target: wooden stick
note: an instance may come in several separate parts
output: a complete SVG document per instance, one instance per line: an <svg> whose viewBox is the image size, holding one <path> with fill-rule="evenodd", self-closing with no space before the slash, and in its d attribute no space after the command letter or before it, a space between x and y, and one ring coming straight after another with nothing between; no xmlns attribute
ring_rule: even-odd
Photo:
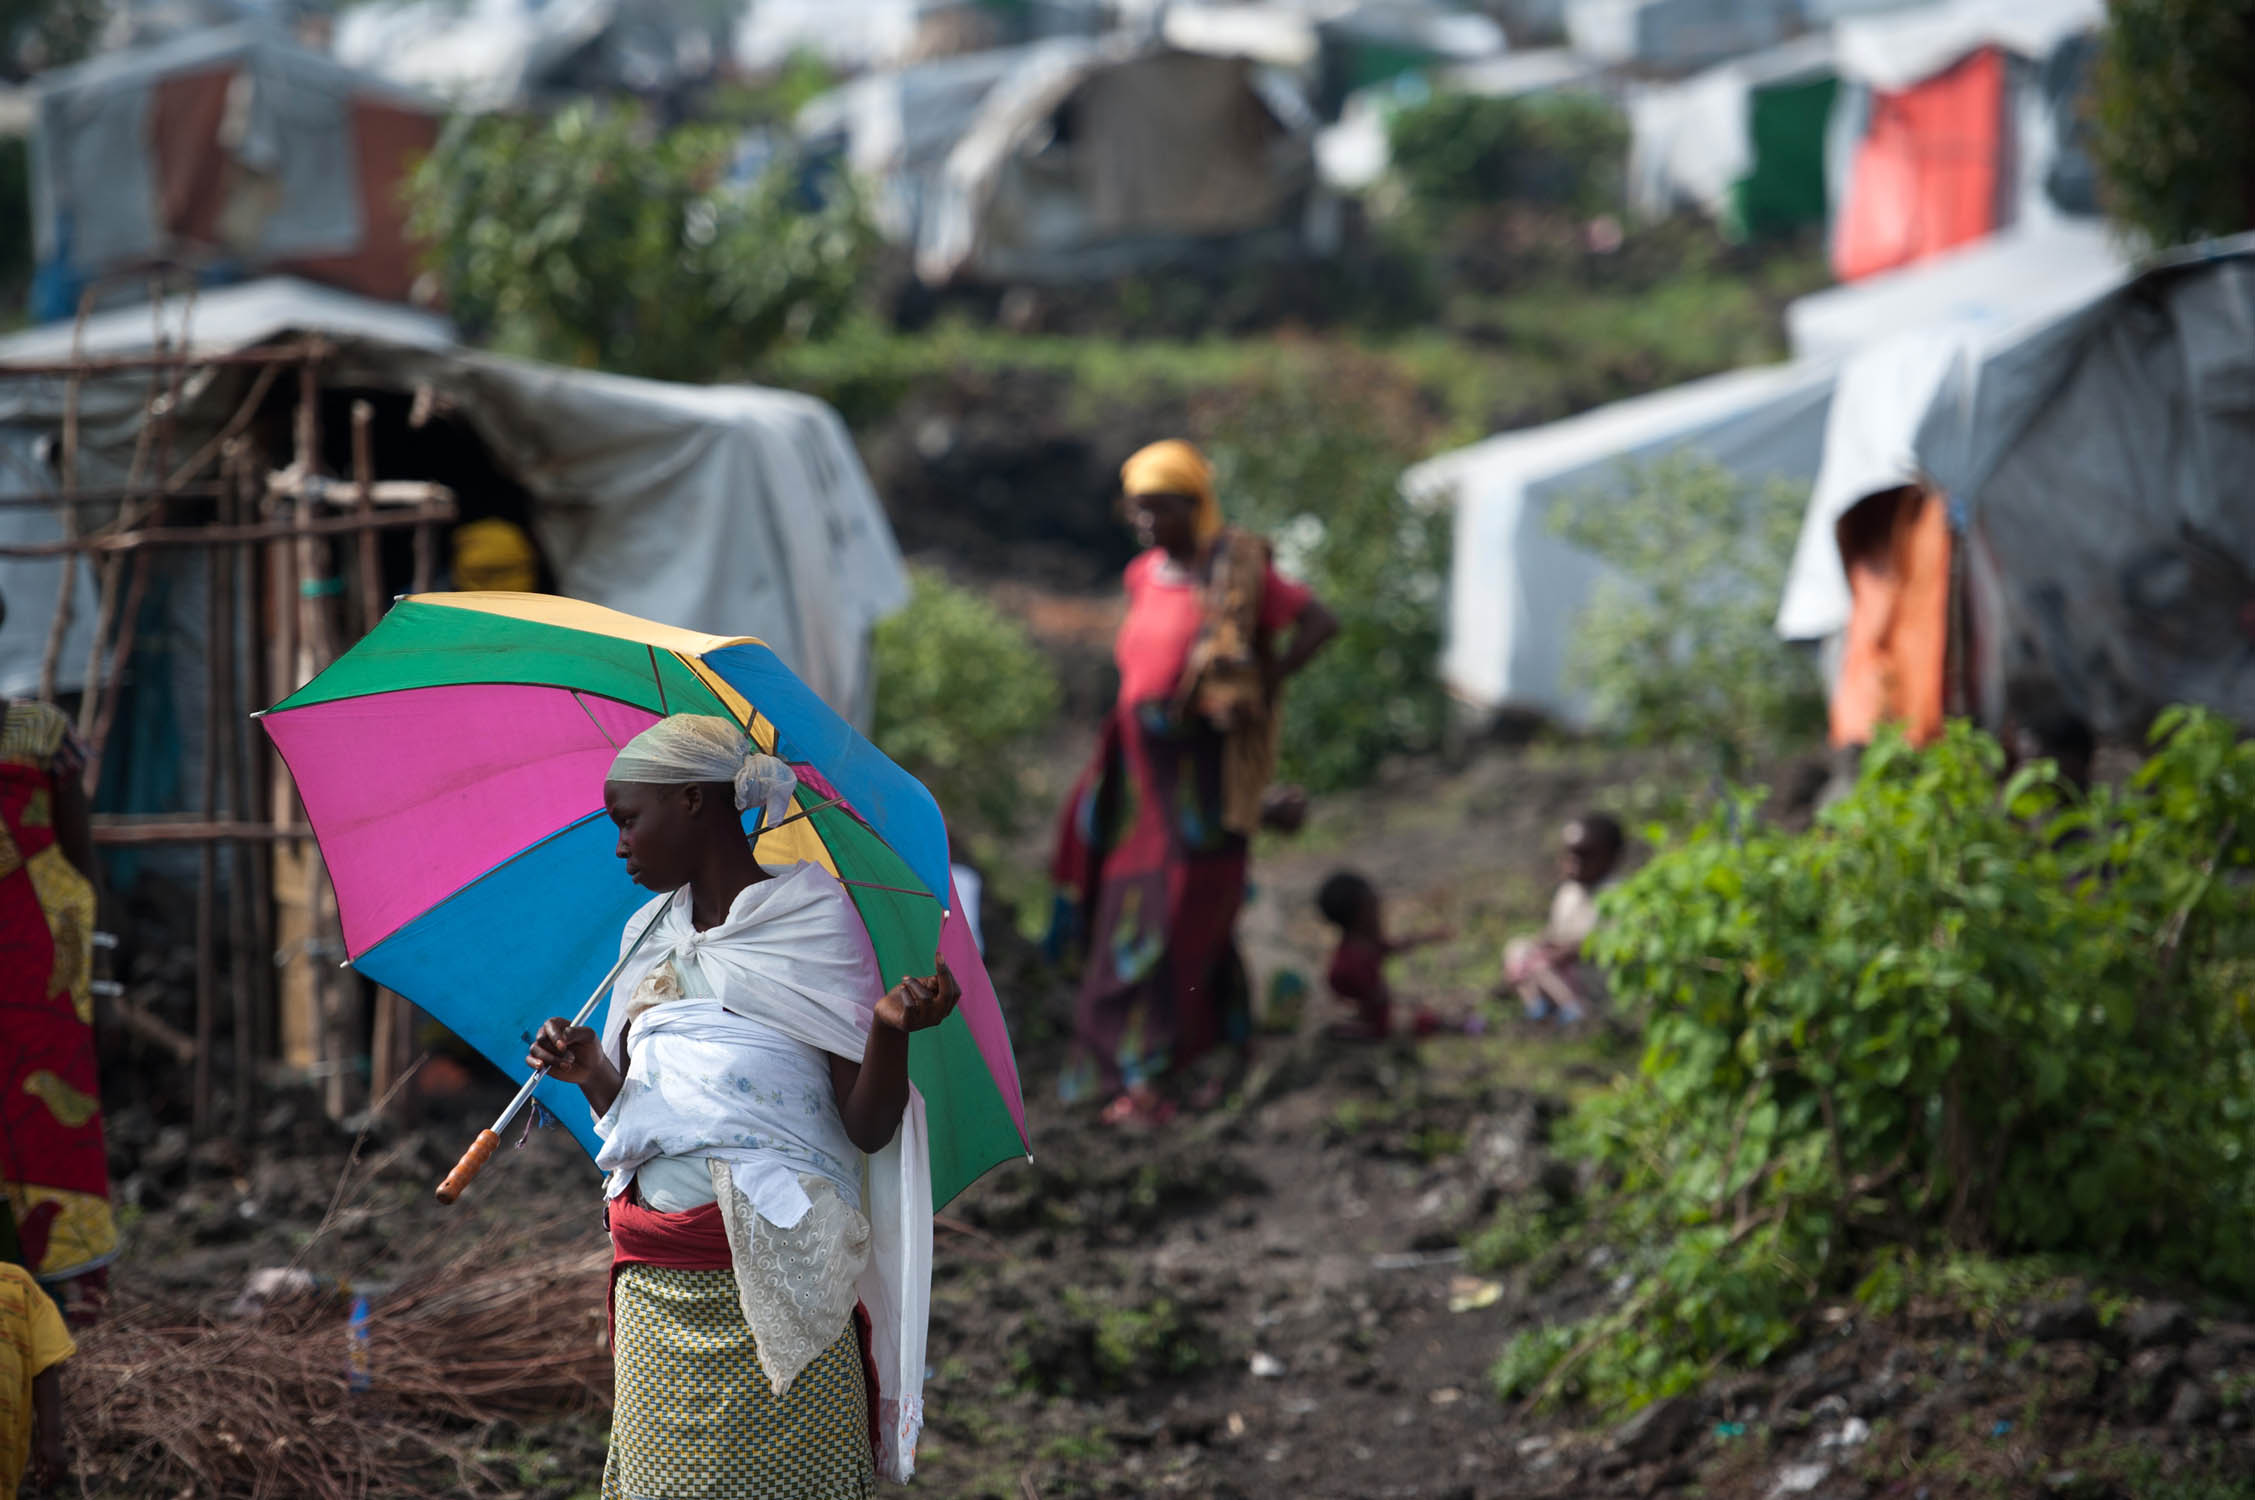
<svg viewBox="0 0 2255 1500"><path fill-rule="evenodd" d="M105 816L95 819L92 839L99 846L134 847L210 842L233 844L271 843L314 838L312 829L300 825L279 826L238 819L206 820L192 814L185 817L154 815L141 817Z"/></svg>
<svg viewBox="0 0 2255 1500"><path fill-rule="evenodd" d="M297 363L325 358L332 350L325 342L317 339L245 350L199 352L184 347L138 355L75 358L64 361L0 361L0 378L72 376L142 370L169 370L175 367L197 368ZM81 320L91 308L91 292L82 303Z"/></svg>
<svg viewBox="0 0 2255 1500"><path fill-rule="evenodd" d="M353 478L356 492L355 515L365 524L374 520L372 436L373 408L366 400L355 400L351 409ZM384 610L380 560L373 527L356 534L354 544L358 592L357 601L361 633L371 631Z"/></svg>
<svg viewBox="0 0 2255 1500"><path fill-rule="evenodd" d="M91 286L82 294L72 337L72 368L66 385L60 440L59 468L63 491L67 494L76 488L79 439L79 404L85 371L79 360L85 326L92 308L93 292ZM71 616L77 569L66 565L58 583L56 606L51 618L38 679L37 696L40 701L53 702L58 666ZM61 515L62 542L67 545L77 542L78 514L75 506L64 506Z"/></svg>
<svg viewBox="0 0 2255 1500"><path fill-rule="evenodd" d="M314 517L309 511L298 521L169 528L161 527L95 535L63 541L0 544L0 557L26 558L136 551L155 547L205 547L266 540L301 540L407 527L452 520L457 512L451 493L438 486L425 486L413 481L394 481L389 484L416 484L427 496L410 506L404 503L366 518L356 515ZM385 503L384 484L376 485L378 505Z"/></svg>
<svg viewBox="0 0 2255 1500"><path fill-rule="evenodd" d="M252 1138L257 1106L257 1060L254 1015L253 921L251 916L252 860L249 845L236 841L228 852L227 872L231 887L229 910L229 984L232 1002L235 1127L236 1140L248 1144ZM242 643L256 634L242 628L245 609L253 606L251 551L247 543L220 552L226 585L226 638L211 658L224 682L214 697L226 723L227 810L235 822L250 817L250 777L246 746ZM247 463L237 443L224 449L223 462L236 482L234 494L223 500L223 519L233 521L249 501Z"/></svg>
<svg viewBox="0 0 2255 1500"><path fill-rule="evenodd" d="M213 1107L212 1057L217 986L215 942L217 844L207 841L199 846L198 882L195 901L195 1033L197 1049L192 1100L192 1128L199 1137L208 1130ZM206 553L206 602L204 644L207 667L207 694L203 730L199 804L205 818L216 822L222 719L227 715L216 696L217 674L209 669L224 632L219 550Z"/></svg>

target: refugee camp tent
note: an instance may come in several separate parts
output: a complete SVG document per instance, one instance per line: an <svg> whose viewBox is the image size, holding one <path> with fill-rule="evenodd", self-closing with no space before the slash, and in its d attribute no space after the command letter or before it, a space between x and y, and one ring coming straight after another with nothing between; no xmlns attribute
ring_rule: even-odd
<svg viewBox="0 0 2255 1500"><path fill-rule="evenodd" d="M438 321L293 281L273 280L204 294L190 310L177 298L164 309L164 323L201 353L262 346L291 334L320 334L336 349L320 376L331 389L420 401L454 420L491 461L485 482L520 486L530 499L529 522L562 593L702 632L758 635L839 711L865 721L871 687L866 642L875 621L906 603L907 584L891 531L842 422L826 404L801 394L744 386L684 386L505 359L456 346ZM0 494L33 495L52 490L50 453L66 395L60 378L0 378L0 454L18 461L0 467ZM81 485L123 484L148 387L145 371L88 377L80 388ZM240 402L247 371L220 368L183 391L182 443L202 441ZM148 347L151 312L135 308L93 318L84 332L84 353L130 353ZM0 365L68 356L68 328L0 339ZM20 690L38 632L11 629L0 655L0 690ZM379 450L376 476L438 479L425 454ZM40 510L0 508L0 516L41 518L54 536L52 517ZM15 563L3 583L13 597L28 563ZM479 499L457 478L466 505Z"/></svg>
<svg viewBox="0 0 2255 1500"><path fill-rule="evenodd" d="M1849 281L1924 259L2014 224L2091 210L2088 165L2076 161L2081 136L2075 107L2090 49L2082 43L2103 21L2103 0L1951 0L1931 7L1843 20L1835 30L1835 50L1843 88L1828 131L1828 177L1835 197L1831 250L1835 273Z"/></svg>
<svg viewBox="0 0 2255 1500"><path fill-rule="evenodd" d="M1917 264L1803 296L1788 304L1785 320L1790 348L1796 357L1845 356L1905 331L1949 325L2008 325L2074 305L2117 284L2130 261L2108 226L2092 220L2060 219L2020 225Z"/></svg>
<svg viewBox="0 0 2255 1500"><path fill-rule="evenodd" d="M730 39L726 22L697 0L436 0L364 0L340 12L331 47L338 60L442 97L459 109L485 111L512 108L550 95L623 93L660 100L712 80Z"/></svg>
<svg viewBox="0 0 2255 1500"><path fill-rule="evenodd" d="M2064 282L2049 310L2024 304L2018 317L1910 332L1861 352L1844 367L1827 431L1825 453L1778 615L1782 636L1847 641L1833 706L1836 741L1861 743L1878 719L1901 719L1921 705L1932 728L1946 688L1992 728L2032 706L2069 707L2103 733L2131 733L2167 701L2201 701L2255 723L2255 528L2244 479L2255 456L2255 410L2246 399L2255 355L2255 238L2243 238L2164 261L2140 273L2120 268L2103 288ZM1956 682L1950 682L1945 613L1953 596L1965 623Z"/></svg>
<svg viewBox="0 0 2255 1500"><path fill-rule="evenodd" d="M1943 662L1951 547L1939 497L1930 489L1915 450L1917 433L1948 374L1959 362L2110 290L2127 276L2127 262L2102 227L2063 221L2019 228L1932 261L1802 299L1788 308L1788 327L1797 354L1846 356L1827 424L1824 456L1806 511L1777 622L1783 638L1823 643L1832 689L1832 734L1840 745L1867 743L1880 720L1902 721L1917 740L1939 733L1945 704Z"/></svg>
<svg viewBox="0 0 2255 1500"><path fill-rule="evenodd" d="M874 185L873 213L881 232L898 244L916 245L948 157L977 120L989 96L1008 79L1025 69L1045 69L1054 54L1078 57L1086 44L1068 40L971 53L910 66L867 73L808 102L793 123L802 144L817 156L835 150L860 179Z"/></svg>
<svg viewBox="0 0 2255 1500"><path fill-rule="evenodd" d="M1944 496L1966 549L1965 590L1970 627L1966 690L1974 712L1993 725L2048 697L2060 701L2103 735L2136 735L2156 711L2174 702L2201 703L2255 726L2255 371L2255 235L2170 256L2085 306L1954 364L1920 426L1916 450L1921 468Z"/></svg>
<svg viewBox="0 0 2255 1500"><path fill-rule="evenodd" d="M34 315L55 319L75 312L83 284L161 264L185 265L215 280L280 271L384 300L406 300L419 268L406 232L401 187L413 163L437 139L437 108L424 98L289 44L261 25L196 34L148 49L104 55L39 79L38 123L30 154L37 277Z"/></svg>
<svg viewBox="0 0 2255 1500"><path fill-rule="evenodd" d="M990 92L975 122L949 155L924 216L916 257L918 274L932 285L958 279L1070 281L1113 275L1207 251L1239 255L1301 246L1315 221L1314 117L1288 79L1240 59L1204 56L1113 37L1100 43L1050 49Z"/></svg>
<svg viewBox="0 0 2255 1500"><path fill-rule="evenodd" d="M1834 372L1826 361L1737 370L1618 403L1538 428L1506 433L1420 464L1403 476L1403 492L1420 505L1453 505L1453 549L1441 676L1453 696L1475 713L1528 709L1576 723L1587 722L1591 704L1569 675L1570 649L1582 615L1609 569L1597 558L1557 537L1552 514L1558 504L1601 505L1624 494L1637 465L1679 454L1710 460L1752 487L1776 481L1806 484L1816 473Z"/></svg>
<svg viewBox="0 0 2255 1500"><path fill-rule="evenodd" d="M1684 72L1781 44L1800 27L1799 0L1567 0L1564 17L1567 38L1576 51L1610 65L1632 65L1659 72Z"/></svg>
<svg viewBox="0 0 2255 1500"><path fill-rule="evenodd" d="M1630 207L1644 218L1659 219L1679 207L1694 207L1717 221L1732 239L1781 233L1823 222L1827 211L1823 139L1837 89L1830 36L1818 34L1727 62L1682 81L1634 90L1627 101L1632 137L1629 172Z"/></svg>

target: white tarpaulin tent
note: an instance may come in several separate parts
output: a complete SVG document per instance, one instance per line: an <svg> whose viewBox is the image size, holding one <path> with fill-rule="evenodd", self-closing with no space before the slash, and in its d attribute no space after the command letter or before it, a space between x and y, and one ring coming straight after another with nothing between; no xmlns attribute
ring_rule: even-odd
<svg viewBox="0 0 2255 1500"><path fill-rule="evenodd" d="M1556 537L1551 512L1563 499L1599 503L1621 490L1625 466L1680 453L1705 457L1752 486L1776 480L1806 484L1816 472L1834 368L1827 362L1805 362L1729 372L1532 429L1507 433L1418 465L1403 477L1403 492L1422 504L1454 504L1453 552L1442 676L1452 694L1476 710L1531 709L1576 722L1587 721L1587 699L1569 679L1568 658L1579 616L1607 569L1600 560Z"/></svg>
<svg viewBox="0 0 2255 1500"><path fill-rule="evenodd" d="M1970 327L2008 325L2074 305L2115 285L2126 272L2130 260L2104 223L2063 219L2014 227L1972 245L1908 267L1803 296L1787 306L1785 321L1789 344L1795 357L1844 356L1901 332L1947 324Z"/></svg>
<svg viewBox="0 0 2255 1500"><path fill-rule="evenodd" d="M746 386L683 386L504 359L454 346L442 322L294 282L272 281L202 295L192 308L191 347L212 352L250 347L293 333L321 333L338 351L321 373L330 387L429 393L453 410L533 497L532 525L565 594L695 630L760 636L819 693L848 716L867 718L869 627L907 601L907 582L887 521L839 417L811 396ZM143 372L92 378L82 388L81 484L123 483L147 388ZM63 390L59 379L0 379L0 439L9 455L30 453L60 425ZM240 371L201 376L183 391L181 443L195 445L231 413L243 377ZM125 353L148 347L152 320L146 308L99 316L86 327L87 352ZM67 328L0 340L0 361L49 361L69 352ZM38 632L11 628L0 654L0 691L20 690L26 651L36 671ZM46 486L14 464L0 471L0 492L39 494ZM163 314L168 329L182 328L186 309L175 302ZM42 510L0 509L10 517L54 523Z"/></svg>
<svg viewBox="0 0 2255 1500"><path fill-rule="evenodd" d="M2163 259L2108 295L1953 366L1921 423L1915 449L1921 469L1949 499L1953 521L1964 539L1975 648L1972 675L1976 708L1993 723L2027 690L2059 697L2101 734L2135 734L2153 712L2173 702L2198 702L2255 725L2255 366L2255 236L2244 236Z"/></svg>

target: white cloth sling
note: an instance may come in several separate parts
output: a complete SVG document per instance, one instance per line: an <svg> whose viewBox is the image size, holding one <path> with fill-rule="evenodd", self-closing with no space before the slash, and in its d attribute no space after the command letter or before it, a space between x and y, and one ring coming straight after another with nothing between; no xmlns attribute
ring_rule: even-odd
<svg viewBox="0 0 2255 1500"><path fill-rule="evenodd" d="M677 956L698 970L720 1011L821 1052L860 1061L883 985L865 929L842 884L818 864L794 866L741 892L725 921L701 933L693 925L687 888L646 904L626 925L631 936L656 917L656 926L616 980L603 1038L604 1052L617 1062L630 1022L636 1034L687 1041L724 1034L711 1006L687 1004L677 993L643 997L662 1002L634 1017L629 1010L644 982ZM932 1205L926 1113L922 1096L913 1087L896 1139L861 1163L859 1200L869 1226L868 1259L853 1288L870 1318L878 1385L879 1473L898 1483L910 1479L923 1418L922 1393L930 1298ZM803 1157L766 1154L728 1138L695 1144L659 1129L613 1155L610 1135L599 1163L617 1172L641 1148L645 1159L696 1154L727 1162L729 1182L777 1229L793 1231L814 1201L805 1190L805 1179L824 1180ZM602 1126L618 1124L625 1090ZM652 987L662 993L675 977L663 973Z"/></svg>

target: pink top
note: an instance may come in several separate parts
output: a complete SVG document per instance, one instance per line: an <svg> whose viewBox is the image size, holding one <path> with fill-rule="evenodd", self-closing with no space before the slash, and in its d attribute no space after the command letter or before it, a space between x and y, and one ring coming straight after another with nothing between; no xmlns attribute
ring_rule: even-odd
<svg viewBox="0 0 2255 1500"><path fill-rule="evenodd" d="M1129 609L1115 640L1115 658L1120 674L1119 703L1124 706L1173 696L1204 620L1202 589L1188 576L1168 566L1164 549L1152 548L1131 562L1123 574ZM1259 628L1271 634L1293 623L1312 599L1311 589L1278 573L1272 564L1265 573Z"/></svg>

